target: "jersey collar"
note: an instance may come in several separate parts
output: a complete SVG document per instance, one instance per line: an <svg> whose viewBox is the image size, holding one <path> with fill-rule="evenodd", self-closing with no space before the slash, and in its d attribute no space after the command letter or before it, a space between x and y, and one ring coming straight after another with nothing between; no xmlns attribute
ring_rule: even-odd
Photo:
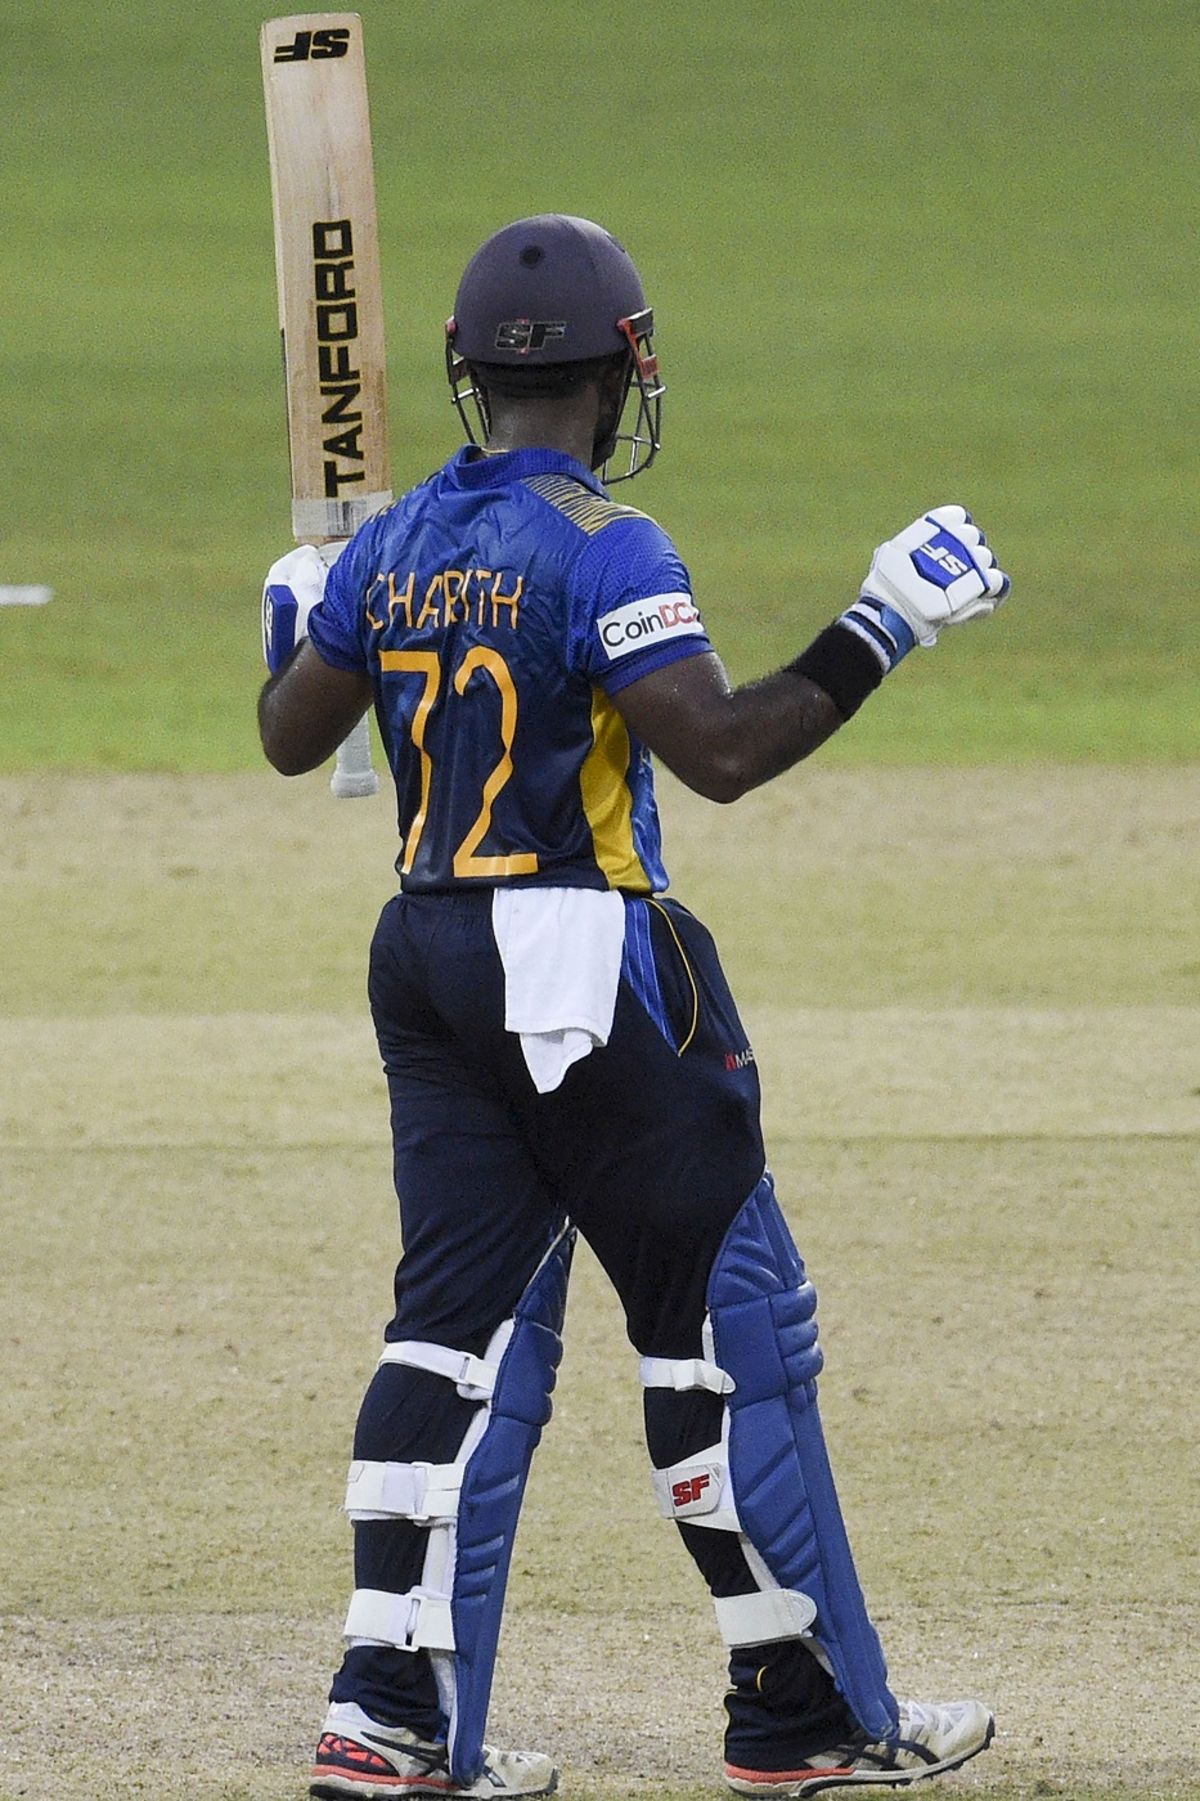
<svg viewBox="0 0 1200 1801"><path fill-rule="evenodd" d="M567 454L549 449L531 448L486 455L475 446L467 445L457 452L446 468L459 487L479 489L503 485L539 474L560 473L579 481L595 494L606 497L607 491L595 475L580 462Z"/></svg>

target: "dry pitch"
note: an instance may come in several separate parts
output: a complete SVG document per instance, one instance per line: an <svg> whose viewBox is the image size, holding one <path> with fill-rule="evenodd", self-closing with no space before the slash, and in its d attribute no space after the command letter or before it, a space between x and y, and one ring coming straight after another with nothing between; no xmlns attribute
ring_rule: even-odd
<svg viewBox="0 0 1200 1801"><path fill-rule="evenodd" d="M1001 1722L994 1751L944 1789L990 1797L1195 1796L1197 1178L1200 1173L1200 946L1195 908L1200 789L1196 770L848 773L814 768L725 813L671 790L664 799L674 887L717 931L761 1061L778 1183L821 1293L827 1363L822 1401L862 1571L902 1690L987 1696ZM390 876L386 804L334 805L319 778L291 786L268 777L11 779L1 782L0 1134L5 1262L0 1457L0 1798L70 1794L275 1801L300 1794L348 1586L348 1532L337 1513L353 1411L386 1313L395 1241L382 1094L360 997L366 937ZM556 1418L536 1465L517 1558L492 1729L559 1754L565 1793L595 1801L718 1794L720 1654L688 1561L649 1503L634 1364L612 1301L586 1256L577 1269Z"/></svg>

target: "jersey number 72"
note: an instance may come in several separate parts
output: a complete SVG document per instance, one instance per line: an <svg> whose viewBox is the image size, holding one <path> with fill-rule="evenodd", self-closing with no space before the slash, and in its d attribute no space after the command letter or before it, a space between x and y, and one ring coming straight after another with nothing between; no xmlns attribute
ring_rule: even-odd
<svg viewBox="0 0 1200 1801"><path fill-rule="evenodd" d="M518 719L518 694L509 666L497 651L478 644L469 650L454 675L453 692L462 697L476 672L485 672L499 692L501 703L500 736L502 754L483 782L480 812L453 855L454 877L494 879L537 873L538 855L526 851L500 856L480 856L474 853L489 831L494 803L513 773L512 751ZM423 685L410 728L412 742L420 757L421 779L420 803L407 834L401 875L411 873L428 813L434 776L433 759L425 743L428 720L441 688L443 669L437 652L430 650L382 650L379 657L382 675L420 676Z"/></svg>

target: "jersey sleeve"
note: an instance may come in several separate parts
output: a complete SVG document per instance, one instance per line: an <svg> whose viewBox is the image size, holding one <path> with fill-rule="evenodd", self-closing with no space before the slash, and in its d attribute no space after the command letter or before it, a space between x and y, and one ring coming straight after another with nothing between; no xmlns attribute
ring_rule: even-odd
<svg viewBox="0 0 1200 1801"><path fill-rule="evenodd" d="M649 517L634 515L610 523L590 538L573 567L568 658L572 671L582 673L610 695L671 662L711 651L712 647L692 598L689 574L669 536Z"/></svg>
<svg viewBox="0 0 1200 1801"><path fill-rule="evenodd" d="M309 614L307 628L310 640L323 661L337 668L352 671L366 671L368 667L364 603L367 588L372 578L374 562L374 520L369 520L352 538L329 572L322 598Z"/></svg>

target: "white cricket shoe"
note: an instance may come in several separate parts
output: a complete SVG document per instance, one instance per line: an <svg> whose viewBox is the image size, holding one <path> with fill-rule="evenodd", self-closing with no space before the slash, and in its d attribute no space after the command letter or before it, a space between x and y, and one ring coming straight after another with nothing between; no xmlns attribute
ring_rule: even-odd
<svg viewBox="0 0 1200 1801"><path fill-rule="evenodd" d="M862 1745L846 1744L806 1759L800 1768L765 1773L726 1764L725 1781L737 1794L752 1796L800 1798L839 1788L866 1785L901 1787L953 1770L989 1746L994 1733L994 1718L985 1706L974 1700L934 1703L899 1700L899 1739Z"/></svg>
<svg viewBox="0 0 1200 1801"><path fill-rule="evenodd" d="M421 1740L405 1729L377 1723L353 1702L329 1706L317 1749L309 1793L320 1801L371 1801L372 1797L399 1795L487 1798L492 1801L504 1798L549 1795L557 1786L557 1771L549 1758L537 1753L501 1751L485 1746L485 1766L479 1778L468 1788L457 1784L451 1778L446 1744Z"/></svg>

